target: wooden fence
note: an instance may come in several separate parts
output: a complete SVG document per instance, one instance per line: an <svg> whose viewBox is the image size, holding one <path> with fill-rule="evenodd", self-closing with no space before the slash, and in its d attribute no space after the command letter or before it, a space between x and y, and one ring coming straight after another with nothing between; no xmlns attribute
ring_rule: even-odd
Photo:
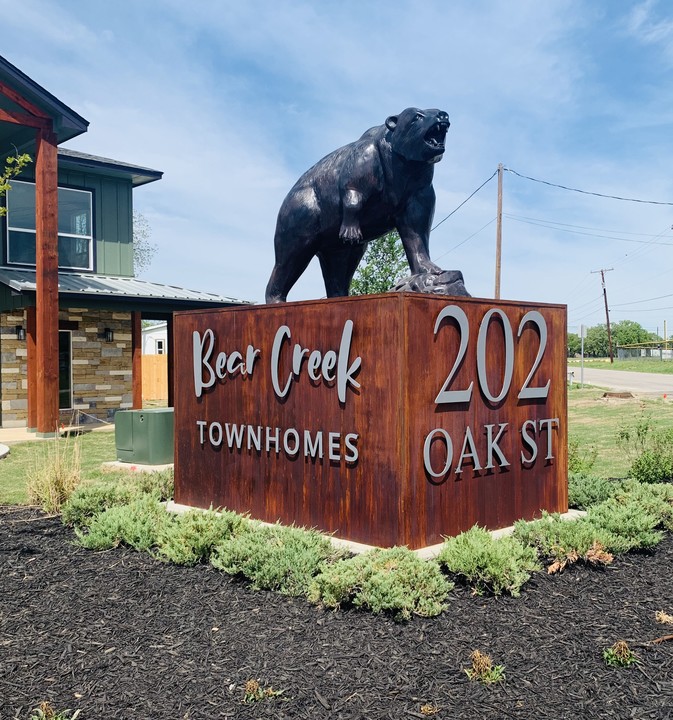
<svg viewBox="0 0 673 720"><path fill-rule="evenodd" d="M167 354L159 355L142 355L142 389L143 401L167 400L168 396L167 365Z"/></svg>

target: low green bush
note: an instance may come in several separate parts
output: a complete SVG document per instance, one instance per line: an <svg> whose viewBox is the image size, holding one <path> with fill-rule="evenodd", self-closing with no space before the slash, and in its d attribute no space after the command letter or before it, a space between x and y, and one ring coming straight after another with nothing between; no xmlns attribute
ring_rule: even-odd
<svg viewBox="0 0 673 720"><path fill-rule="evenodd" d="M338 555L333 549L329 540L315 531L278 525L272 526L260 526L250 523L233 536L217 545L213 550L210 561L213 566L229 574L243 576L250 580L255 589L267 589L293 596L305 595L312 579L320 570L323 564Z"/></svg>
<svg viewBox="0 0 673 720"><path fill-rule="evenodd" d="M569 436L568 441L568 469L569 473L589 474L593 468L598 458L598 451L595 446L583 444L579 439L573 436Z"/></svg>
<svg viewBox="0 0 673 720"><path fill-rule="evenodd" d="M609 532L584 518L573 520L564 520L557 514L543 513L543 518L533 521L518 521L515 525L514 537L527 546L535 548L542 558L557 569L561 569L567 565L582 560L586 562L593 558L597 547L606 550L614 545L614 539ZM601 559L602 565L610 562L612 558L605 556Z"/></svg>
<svg viewBox="0 0 673 720"><path fill-rule="evenodd" d="M443 575L436 561L423 561L415 554L403 546L384 550L375 550L350 558L340 560L323 568L311 584L308 596L310 601L335 608L348 604L377 613L390 612L398 619L409 619L413 614L430 617L440 614L446 607L446 599L453 586Z"/></svg>
<svg viewBox="0 0 673 720"><path fill-rule="evenodd" d="M82 546L88 549L99 550L114 548L121 544L127 545L137 550L148 550L156 545L162 524L171 521L165 509L152 495L143 495L137 499L126 505L112 507L94 516L89 523L87 532L75 527L76 534Z"/></svg>
<svg viewBox="0 0 673 720"><path fill-rule="evenodd" d="M513 537L493 538L489 532L475 525L470 530L452 538L447 539L437 559L447 570L463 579L473 587L477 593L488 592L498 595L505 592L518 597L521 588L530 577L531 573L541 568L535 549L526 546Z"/></svg>
<svg viewBox="0 0 673 720"><path fill-rule="evenodd" d="M169 522L161 524L157 538L156 556L163 560L182 565L192 565L202 562L208 562L215 546L230 538L241 530L247 521L244 517L228 510L221 512L193 510L183 514L172 517Z"/></svg>
<svg viewBox="0 0 673 720"><path fill-rule="evenodd" d="M673 531L673 483L644 484L632 479L628 479L618 484L612 497L621 504L634 503L646 512L655 516L659 519L661 525L667 529Z"/></svg>
<svg viewBox="0 0 673 720"><path fill-rule="evenodd" d="M85 482L78 486L61 509L63 524L83 528L96 515L115 506L125 505L144 495L149 495L158 501L164 501L173 498L173 470L159 472L109 473L94 482Z"/></svg>
<svg viewBox="0 0 673 720"><path fill-rule="evenodd" d="M631 551L651 548L661 540L663 534L656 528L664 523L671 506L661 497L657 496L658 491L647 491L637 484L620 483L615 486L613 496L600 503L590 506L585 517L570 521L563 520L557 515L544 514L540 520L530 522L520 521L515 524L514 536L525 545L536 548L540 556L553 564L560 563L562 568L569 563L583 560L598 564L604 564L611 561L604 553L622 554Z"/></svg>
<svg viewBox="0 0 673 720"><path fill-rule="evenodd" d="M164 501L173 499L174 493L174 474L173 469L169 468L161 471L153 472L138 472L130 473L126 472L125 482L131 484L141 492L156 495L160 501Z"/></svg>
<svg viewBox="0 0 673 720"><path fill-rule="evenodd" d="M619 554L634 550L649 549L659 543L663 536L662 532L655 529L662 523L662 518L645 509L634 499L625 499L612 498L589 509L586 521L603 532L608 533L606 549Z"/></svg>
<svg viewBox="0 0 673 720"><path fill-rule="evenodd" d="M568 496L569 507L585 510L592 506L610 498L619 489L620 485L619 481L615 481L589 474L579 473L569 473L568 489L569 497Z"/></svg>
<svg viewBox="0 0 673 720"><path fill-rule="evenodd" d="M85 527L94 516L114 506L125 505L141 495L134 487L125 483L110 481L82 484L76 489L61 509L62 522L67 525L79 527Z"/></svg>

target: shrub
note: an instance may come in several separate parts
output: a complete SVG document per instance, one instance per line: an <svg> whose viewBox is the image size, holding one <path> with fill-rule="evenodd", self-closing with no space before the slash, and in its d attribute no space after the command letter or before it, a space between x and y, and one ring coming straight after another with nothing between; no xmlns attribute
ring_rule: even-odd
<svg viewBox="0 0 673 720"><path fill-rule="evenodd" d="M619 483L614 481L603 478L593 475L581 473L570 473L569 478L568 490L569 492L569 506L577 509L584 510L611 497L616 492L619 487Z"/></svg>
<svg viewBox="0 0 673 720"><path fill-rule="evenodd" d="M338 608L346 603L361 608L369 608L373 613L392 612L397 619L409 619L412 614L429 617L440 614L444 610L447 596L453 586L442 574L437 562L423 560L403 546L384 550L375 550L347 559L343 559L325 567L311 584L308 597L311 602L320 602L329 607Z"/></svg>
<svg viewBox="0 0 673 720"><path fill-rule="evenodd" d="M59 513L62 506L67 500L81 481L81 446L78 439L56 439L46 441L37 454L34 468L28 473L27 482L27 489L29 502L39 505L46 513Z"/></svg>
<svg viewBox="0 0 673 720"><path fill-rule="evenodd" d="M268 527L249 524L236 535L218 544L211 555L211 565L229 574L242 575L251 581L255 589L275 590L287 595L296 596L306 595L311 579L320 571L322 564L336 556L329 540L315 531L277 525Z"/></svg>
<svg viewBox="0 0 673 720"><path fill-rule="evenodd" d="M193 510L183 514L172 517L170 522L162 523L158 532L156 553L159 558L181 565L192 565L202 562L208 562L214 547L239 532L247 521L243 517L232 512L226 511L219 513L208 511Z"/></svg>
<svg viewBox="0 0 673 720"><path fill-rule="evenodd" d="M64 524L83 528L96 515L112 507L127 504L138 497L140 493L132 486L120 482L106 481L104 482L82 484L74 491L62 508L62 520Z"/></svg>
<svg viewBox="0 0 673 720"><path fill-rule="evenodd" d="M485 529L474 526L470 530L452 538L447 539L437 559L450 572L459 576L472 585L477 593L487 591L497 595L507 592L515 596L519 595L521 586L529 579L532 572L541 568L534 548L525 546L514 537L504 537L496 540Z"/></svg>
<svg viewBox="0 0 673 720"><path fill-rule="evenodd" d="M599 453L594 445L582 445L579 439L569 435L568 442L568 469L569 473L575 473L588 474L593 469Z"/></svg>
<svg viewBox="0 0 673 720"><path fill-rule="evenodd" d="M654 529L662 523L663 509L669 507L666 502L657 500L655 494L633 494L618 488L613 497L589 508L587 516L573 521L562 520L558 515L543 514L542 519L530 522L520 521L515 524L515 537L524 544L535 547L544 559L551 561L550 572L564 568L568 564L582 560L594 564L606 564L612 560L608 553L622 554L633 550L651 548L661 540L662 533ZM642 498L649 498L650 508L641 504ZM655 510L655 505L659 510L659 515Z"/></svg>
<svg viewBox="0 0 673 720"><path fill-rule="evenodd" d="M665 451L659 450L645 450L634 460L628 472L628 476L643 483L658 483L670 481L673 477L673 451L669 449Z"/></svg>
<svg viewBox="0 0 673 720"><path fill-rule="evenodd" d="M174 477L173 468L155 472L142 472L126 473L126 483L131 484L139 490L139 492L155 495L160 501L164 501L172 499L174 494Z"/></svg>
<svg viewBox="0 0 673 720"><path fill-rule="evenodd" d="M83 547L94 550L111 549L123 543L137 550L148 550L157 544L157 540L162 524L170 521L164 508L152 495L143 495L137 499L126 505L112 507L96 515L89 524L88 533L76 528L75 531Z"/></svg>
<svg viewBox="0 0 673 720"><path fill-rule="evenodd" d="M661 525L667 529L673 531L673 485L669 483L651 484L643 484L635 480L629 479L618 484L613 496L618 503L634 503L646 512L657 517Z"/></svg>
<svg viewBox="0 0 673 720"><path fill-rule="evenodd" d="M108 473L102 479L95 482L81 483L62 507L62 519L65 524L84 528L94 516L114 506L126 505L145 494L153 497L158 501L164 501L173 497L173 470L167 470L159 472L123 472L112 474Z"/></svg>
<svg viewBox="0 0 673 720"><path fill-rule="evenodd" d="M587 517L587 522L607 533L608 540L604 544L606 548L617 553L623 553L638 549L648 549L659 543L663 536L662 532L654 529L661 524L661 518L643 508L635 498L624 500L612 498L589 509Z"/></svg>
<svg viewBox="0 0 673 720"><path fill-rule="evenodd" d="M556 572L580 560L593 564L608 564L612 559L610 555L600 553L610 548L613 538L608 532L590 522L585 518L570 521L561 519L559 515L543 513L543 518L532 522L518 521L515 525L514 536L523 544L534 547L542 558L549 563L548 572Z"/></svg>
<svg viewBox="0 0 673 720"><path fill-rule="evenodd" d="M617 444L631 462L628 476L644 483L657 483L673 480L673 428L657 429L654 424L650 415L643 415L632 425L622 425L619 429L617 435Z"/></svg>

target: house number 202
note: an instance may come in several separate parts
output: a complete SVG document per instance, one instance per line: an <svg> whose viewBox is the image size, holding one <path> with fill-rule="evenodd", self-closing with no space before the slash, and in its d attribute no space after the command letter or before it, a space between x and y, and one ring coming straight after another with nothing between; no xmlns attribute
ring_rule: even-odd
<svg viewBox="0 0 673 720"><path fill-rule="evenodd" d="M514 340L512 326L507 316L501 309L493 308L485 313L480 324L477 339L476 358L478 382L482 393L492 403L500 403L510 391L514 368ZM467 350L470 332L469 322L466 314L459 306L451 305L444 308L439 314L435 322L434 335L436 336L444 320L451 318L455 320L458 326L460 339L458 350L453 366L435 400L436 404L466 403L471 401L474 380L465 389L449 389L456 373L462 362ZM532 399L549 397L550 380L543 386L530 386L531 381L543 358L547 343L547 326L543 315L538 311L533 310L526 313L521 320L516 334L519 339L527 323L535 325L539 332L539 345L536 357L526 378L517 396L518 399ZM498 316L501 320L504 332L505 356L504 370L502 384L499 392L495 394L489 385L487 373L487 352L489 324L494 316Z"/></svg>

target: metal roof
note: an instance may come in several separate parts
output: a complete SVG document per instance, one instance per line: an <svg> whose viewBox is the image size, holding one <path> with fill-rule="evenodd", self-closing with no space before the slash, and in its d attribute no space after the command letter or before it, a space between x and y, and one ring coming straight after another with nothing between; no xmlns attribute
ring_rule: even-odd
<svg viewBox="0 0 673 720"><path fill-rule="evenodd" d="M248 304L246 301L224 296L146 281L131 277L99 275L86 273L58 272L58 285L59 295L85 299L124 300L150 301L168 307L175 304L177 310L187 307L209 307ZM0 283L5 285L18 294L36 293L36 271L27 269L4 268L0 269Z"/></svg>
<svg viewBox="0 0 673 720"><path fill-rule="evenodd" d="M102 172L108 176L113 175L131 178L133 186L138 186L161 179L164 172L108 158L59 147L58 151L59 167L66 167L71 165L79 169L87 169L98 173Z"/></svg>

